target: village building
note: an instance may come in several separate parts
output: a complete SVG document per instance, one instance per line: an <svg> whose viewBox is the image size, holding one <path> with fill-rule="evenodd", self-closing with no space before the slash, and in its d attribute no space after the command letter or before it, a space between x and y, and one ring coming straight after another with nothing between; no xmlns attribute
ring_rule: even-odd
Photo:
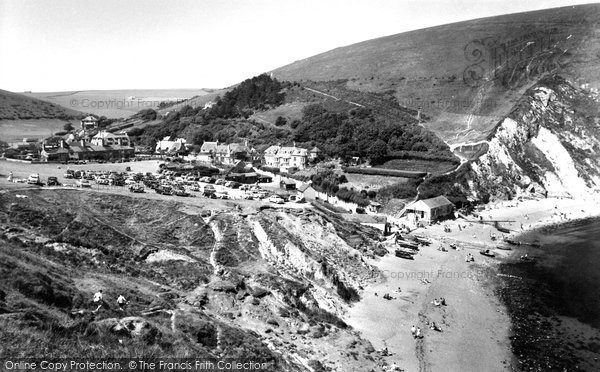
<svg viewBox="0 0 600 372"><path fill-rule="evenodd" d="M80 125L81 123L81 129L85 131L90 130L97 129L98 127L98 120L95 116L90 115L81 120Z"/></svg>
<svg viewBox="0 0 600 372"><path fill-rule="evenodd" d="M263 154L265 165L269 167L279 168L280 170L285 172L297 169L302 169L306 168L308 159L308 152L306 149L297 147L295 145L291 147L282 147L277 145L271 146L265 150Z"/></svg>
<svg viewBox="0 0 600 372"><path fill-rule="evenodd" d="M313 201L317 199L317 195L316 191L312 186L311 184L302 184L298 189L299 195L297 196L302 196L305 200L309 201Z"/></svg>
<svg viewBox="0 0 600 372"><path fill-rule="evenodd" d="M431 223L451 216L455 207L453 203L444 196L439 196L434 198L419 200L407 206L405 212L409 218L413 219L413 222L418 223Z"/></svg>
<svg viewBox="0 0 600 372"><path fill-rule="evenodd" d="M187 153L186 140L182 138L178 138L174 140L170 140L170 136L168 136L157 142L155 150L155 153L160 154L171 155L175 155L177 156Z"/></svg>
<svg viewBox="0 0 600 372"><path fill-rule="evenodd" d="M52 137L47 139L42 143L42 147L40 153L41 160L45 162L65 162L69 160L85 161L94 160L104 160L127 159L135 157L135 150L127 134L115 134L102 131L93 137L89 142L84 138L77 141L70 137L71 142L69 143L60 137Z"/></svg>
<svg viewBox="0 0 600 372"><path fill-rule="evenodd" d="M243 161L239 161L238 163L225 174L225 180L233 181L245 184L252 184L260 181L260 176L252 166L252 165L247 163Z"/></svg>
<svg viewBox="0 0 600 372"><path fill-rule="evenodd" d="M64 139L60 137L50 137L43 141L41 148L40 155L42 161L47 162L65 162L69 160L69 153L68 146Z"/></svg>
<svg viewBox="0 0 600 372"><path fill-rule="evenodd" d="M99 146L110 146L114 145L127 146L131 146L131 142L129 137L126 133L122 133L116 134L105 131L99 131L96 135L92 137L91 141L90 141L92 145Z"/></svg>
<svg viewBox="0 0 600 372"><path fill-rule="evenodd" d="M309 154L308 159L311 161L318 159L321 157L321 150L317 147L315 147L309 151Z"/></svg>
<svg viewBox="0 0 600 372"><path fill-rule="evenodd" d="M252 160L252 156L253 150L249 148L247 142L243 144L234 143L230 144L223 144L219 145L218 142L211 142L205 141L201 147L200 151L196 157L196 160L228 165L233 165L241 161L247 161Z"/></svg>

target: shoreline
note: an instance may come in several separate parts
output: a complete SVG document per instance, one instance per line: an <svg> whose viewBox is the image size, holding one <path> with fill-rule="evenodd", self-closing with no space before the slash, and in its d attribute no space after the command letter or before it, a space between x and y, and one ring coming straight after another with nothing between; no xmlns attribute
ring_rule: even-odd
<svg viewBox="0 0 600 372"><path fill-rule="evenodd" d="M390 254L368 262L382 271L382 277L366 286L360 301L349 309L346 320L379 350L386 345L392 355L384 358L390 365L395 362L400 367L408 371L463 370L478 370L501 371L519 369L519 360L513 352L511 339L515 323L499 291L508 283L501 270L503 264L515 261L515 256L528 250L527 245L515 246L508 250L494 249L506 237L519 241L532 231L547 229L557 229L564 225L580 223L600 217L600 202L591 196L579 199L556 198L516 201L502 201L486 205L478 214L486 220L498 220L500 226L512 230L509 234L500 232L493 224L459 218L416 230L411 233L429 238L433 241L432 245L420 249L414 260L405 260L394 256L395 244L385 243ZM418 340L413 339L409 329L413 324L423 329L424 337ZM417 274L434 273L429 284L421 284ZM478 254L473 250L492 249L497 257L489 258ZM449 306L435 307L430 301L444 296ZM432 320L442 328L442 332L431 331L426 325ZM465 256L468 251L475 256L475 263L465 263ZM388 292L394 299L386 300L381 297ZM448 248L451 242L458 246L457 250ZM443 245L449 252L436 250ZM447 272L460 274L444 277ZM400 286L401 292L394 291Z"/></svg>

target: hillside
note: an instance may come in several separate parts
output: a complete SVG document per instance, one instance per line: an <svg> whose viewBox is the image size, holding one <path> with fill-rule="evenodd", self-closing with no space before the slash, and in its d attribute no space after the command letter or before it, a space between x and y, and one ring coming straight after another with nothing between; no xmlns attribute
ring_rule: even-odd
<svg viewBox="0 0 600 372"><path fill-rule="evenodd" d="M26 96L35 98L61 106L65 108L77 110L109 118L126 118L144 109L150 108L157 110L161 109L161 103L175 103L192 98L201 100L203 96L211 94L212 90L208 89L129 89L125 90L96 90L53 92L41 92L25 93Z"/></svg>
<svg viewBox="0 0 600 372"><path fill-rule="evenodd" d="M29 119L61 119L65 120L82 117L84 113L41 100L24 95L2 90L0 90L0 120L4 119L8 120Z"/></svg>
<svg viewBox="0 0 600 372"><path fill-rule="evenodd" d="M351 302L358 301L360 288L379 272L362 259L373 255L379 232L318 211L258 209L229 210L215 214L192 205L70 190L22 190L18 192L2 190L0 200L0 273L4 279L0 287L0 354L21 358L34 357L42 350L45 358L59 358L74 355L93 358L131 356L147 359L175 357L214 360L226 357L232 360L248 358L273 363L264 371L322 371L324 367L338 369L372 370L382 361L369 342L361 338L341 319ZM91 295L103 289L105 305L97 311ZM122 293L130 302L124 311L117 309L116 299Z"/></svg>
<svg viewBox="0 0 600 372"><path fill-rule="evenodd" d="M335 49L291 64L272 71L275 78L287 81L301 81L310 87L310 81L323 82L342 81L345 89L360 92L392 92L402 106L419 109L433 118L423 124L450 144L484 139L501 119L508 114L521 95L547 71L558 72L578 85L587 83L598 88L600 81L600 67L597 62L600 54L600 35L597 31L600 18L600 4L559 8L486 18L429 28L375 39Z"/></svg>

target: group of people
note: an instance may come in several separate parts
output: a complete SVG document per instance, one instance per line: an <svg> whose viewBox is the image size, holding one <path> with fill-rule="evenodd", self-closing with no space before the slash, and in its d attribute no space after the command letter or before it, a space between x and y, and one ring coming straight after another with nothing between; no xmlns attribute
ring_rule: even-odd
<svg viewBox="0 0 600 372"><path fill-rule="evenodd" d="M93 297L93 302L95 306L97 306L95 310L93 312L95 313L99 311L106 303L104 300L103 290L100 290L94 294ZM121 293L117 298L116 302L119 310L124 311L129 302L126 299Z"/></svg>
<svg viewBox="0 0 600 372"><path fill-rule="evenodd" d="M422 330L418 327L415 327L414 324L411 328L411 332L413 336L415 339L423 337L421 331Z"/></svg>
<svg viewBox="0 0 600 372"><path fill-rule="evenodd" d="M468 253L466 257L466 262L474 262L474 256L470 253Z"/></svg>

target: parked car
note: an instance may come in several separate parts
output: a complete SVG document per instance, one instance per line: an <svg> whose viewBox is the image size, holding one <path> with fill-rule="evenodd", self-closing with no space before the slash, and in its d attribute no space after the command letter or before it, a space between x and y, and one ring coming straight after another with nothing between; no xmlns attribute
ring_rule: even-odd
<svg viewBox="0 0 600 372"><path fill-rule="evenodd" d="M200 190L200 187L197 185L199 184L193 183L190 187L189 189L192 191L197 192L201 191Z"/></svg>
<svg viewBox="0 0 600 372"><path fill-rule="evenodd" d="M204 190L202 195L212 199L216 199L217 197L215 193L216 192L212 192L209 190Z"/></svg>
<svg viewBox="0 0 600 372"><path fill-rule="evenodd" d="M218 192L216 193L215 194L216 198L221 199L229 199L229 196L227 192Z"/></svg>
<svg viewBox="0 0 600 372"><path fill-rule="evenodd" d="M211 193L215 193L216 191L215 187L211 185L204 185L203 189L203 193L207 193L207 192Z"/></svg>
<svg viewBox="0 0 600 372"><path fill-rule="evenodd" d="M296 195L292 195L290 196L289 197L289 201L298 203L302 203L306 202L305 198L302 196Z"/></svg>
<svg viewBox="0 0 600 372"><path fill-rule="evenodd" d="M181 188L174 188L173 191L173 195L178 196L187 197L191 195L185 190L186 189Z"/></svg>
<svg viewBox="0 0 600 372"><path fill-rule="evenodd" d="M129 191L135 193L144 193L144 187L140 184L131 184L129 187Z"/></svg>
<svg viewBox="0 0 600 372"><path fill-rule="evenodd" d="M89 181L89 180L84 179L80 179L76 182L76 186L82 188L91 188L92 185L91 184Z"/></svg>
<svg viewBox="0 0 600 372"><path fill-rule="evenodd" d="M166 195L172 195L172 190L171 186L165 185L159 185L155 190L156 193Z"/></svg>
<svg viewBox="0 0 600 372"><path fill-rule="evenodd" d="M60 186L60 183L58 182L58 178L53 176L49 176L47 180L47 185L50 186Z"/></svg>
<svg viewBox="0 0 600 372"><path fill-rule="evenodd" d="M274 196L269 197L268 201L272 203L279 204L283 204L285 203L284 199L277 195L272 195Z"/></svg>
<svg viewBox="0 0 600 372"><path fill-rule="evenodd" d="M226 183L224 179L218 179L215 181L215 185L224 185Z"/></svg>
<svg viewBox="0 0 600 372"><path fill-rule="evenodd" d="M37 174L32 174L28 177L27 181L27 185L28 184L40 185L41 184L39 176L39 174L35 173Z"/></svg>
<svg viewBox="0 0 600 372"><path fill-rule="evenodd" d="M100 178L96 180L96 183L100 185L108 185L110 184L110 180L106 178Z"/></svg>
<svg viewBox="0 0 600 372"><path fill-rule="evenodd" d="M207 176L203 176L205 177L200 178L200 181L204 183L210 183L214 182L214 180Z"/></svg>

